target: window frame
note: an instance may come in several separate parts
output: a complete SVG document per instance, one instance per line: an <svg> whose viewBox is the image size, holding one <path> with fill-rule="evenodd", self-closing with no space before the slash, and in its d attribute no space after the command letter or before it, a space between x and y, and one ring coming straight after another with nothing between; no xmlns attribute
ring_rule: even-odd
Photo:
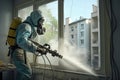
<svg viewBox="0 0 120 80"><path fill-rule="evenodd" d="M110 58L109 60L110 52L110 23L109 16L106 14L108 13L105 7L105 4L102 4L106 2L103 0L98 0L99 6L99 11L98 13L100 14L98 18L100 20L99 22L101 23L98 23L100 27L99 30L100 28L100 38L99 36L100 42L99 41L100 45L100 49L102 50L99 50L101 54L100 56L102 56L101 59L101 68L100 70L96 70L95 69L96 73L106 75L108 75L106 76L110 75ZM60 38L64 38L64 23L63 25L64 21L63 23L64 19L64 8L63 10L64 4L64 0L58 0L58 27L59 35L58 33L59 40L58 38L59 42L59 45L63 45L62 46L64 45L60 43L63 43L63 40ZM15 6L14 9L13 17L17 16L18 13L17 13L19 9L20 9L33 5L33 10L37 9L38 7L38 3L39 5L39 6L53 1L57 1L55 0L28 0L30 1L20 3L13 5ZM109 0L106 1L108 5L109 7ZM109 27L104 27L104 26L108 26ZM62 49L61 47L58 49Z"/></svg>

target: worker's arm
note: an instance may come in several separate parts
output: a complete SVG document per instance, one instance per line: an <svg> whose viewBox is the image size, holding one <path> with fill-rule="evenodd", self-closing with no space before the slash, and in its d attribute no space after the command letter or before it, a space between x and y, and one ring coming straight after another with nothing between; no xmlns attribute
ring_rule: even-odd
<svg viewBox="0 0 120 80"><path fill-rule="evenodd" d="M16 42L18 46L27 51L35 53L37 49L37 46L29 40L30 35L31 37L32 31L31 26L28 24L24 24L24 23L20 25L19 26L16 32Z"/></svg>

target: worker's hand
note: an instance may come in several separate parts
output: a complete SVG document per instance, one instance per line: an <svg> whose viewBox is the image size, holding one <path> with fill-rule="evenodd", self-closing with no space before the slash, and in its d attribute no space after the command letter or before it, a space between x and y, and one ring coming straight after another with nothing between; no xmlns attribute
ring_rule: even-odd
<svg viewBox="0 0 120 80"><path fill-rule="evenodd" d="M39 48L39 46L36 51L37 52L42 55L46 55L47 51L47 50L43 48Z"/></svg>

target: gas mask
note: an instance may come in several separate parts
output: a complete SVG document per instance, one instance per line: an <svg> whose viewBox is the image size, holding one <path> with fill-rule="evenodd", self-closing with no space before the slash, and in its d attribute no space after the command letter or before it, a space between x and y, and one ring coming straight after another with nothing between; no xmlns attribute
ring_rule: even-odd
<svg viewBox="0 0 120 80"><path fill-rule="evenodd" d="M42 26L44 21L44 19L42 17L39 21L38 19L37 31L37 32L39 35L43 35L45 33L46 29Z"/></svg>

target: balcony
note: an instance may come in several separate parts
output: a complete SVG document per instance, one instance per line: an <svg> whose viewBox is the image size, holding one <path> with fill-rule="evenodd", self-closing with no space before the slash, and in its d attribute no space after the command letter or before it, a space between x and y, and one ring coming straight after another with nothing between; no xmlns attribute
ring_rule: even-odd
<svg viewBox="0 0 120 80"><path fill-rule="evenodd" d="M98 16L98 13L96 12L92 12L91 15L92 19L93 18Z"/></svg>
<svg viewBox="0 0 120 80"><path fill-rule="evenodd" d="M90 31L94 32L98 32L98 28L95 28Z"/></svg>
<svg viewBox="0 0 120 80"><path fill-rule="evenodd" d="M94 56L93 58L92 65L93 63L93 68L97 70L98 70L100 65L99 66L100 61L99 60L99 56Z"/></svg>
<svg viewBox="0 0 120 80"><path fill-rule="evenodd" d="M98 47L98 42L92 42L91 46L94 47Z"/></svg>
<svg viewBox="0 0 120 80"><path fill-rule="evenodd" d="M94 55L98 55L98 47L93 47L93 53Z"/></svg>

